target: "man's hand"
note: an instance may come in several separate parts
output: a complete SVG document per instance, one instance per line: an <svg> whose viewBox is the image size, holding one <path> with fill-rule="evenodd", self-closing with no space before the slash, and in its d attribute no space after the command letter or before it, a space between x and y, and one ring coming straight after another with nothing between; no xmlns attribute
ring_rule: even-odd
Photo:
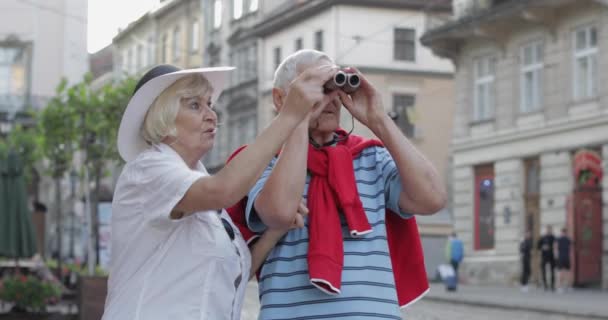
<svg viewBox="0 0 608 320"><path fill-rule="evenodd" d="M367 79L355 68L346 68L346 72L356 72L359 76L361 80L359 88L354 92L350 96L341 90L336 90L338 93L343 104L352 116L375 133L377 132L377 128L384 125L385 120L390 119L386 113L379 93Z"/></svg>
<svg viewBox="0 0 608 320"><path fill-rule="evenodd" d="M309 211L305 205L303 201L300 203L296 214L294 220L288 229L272 228L267 229L265 233L268 233L268 235L276 239L279 239L285 235L289 230L301 228L305 226L305 217L308 215Z"/></svg>

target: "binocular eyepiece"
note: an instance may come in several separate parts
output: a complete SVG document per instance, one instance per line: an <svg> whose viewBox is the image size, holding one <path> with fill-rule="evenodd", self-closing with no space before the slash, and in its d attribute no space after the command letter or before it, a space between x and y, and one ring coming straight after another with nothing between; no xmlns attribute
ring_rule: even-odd
<svg viewBox="0 0 608 320"><path fill-rule="evenodd" d="M354 73L348 73L341 70L335 74L333 78L329 80L325 83L324 88L326 92L335 90L339 90L338 89L350 94L356 91L360 84L360 78L358 74Z"/></svg>

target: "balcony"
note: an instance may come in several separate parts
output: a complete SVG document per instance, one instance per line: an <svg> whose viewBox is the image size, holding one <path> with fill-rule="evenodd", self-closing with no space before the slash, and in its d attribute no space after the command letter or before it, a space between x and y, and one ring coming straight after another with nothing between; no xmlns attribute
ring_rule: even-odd
<svg viewBox="0 0 608 320"><path fill-rule="evenodd" d="M51 98L51 97L39 95L0 95L0 121L4 127L10 123L19 123L27 126L29 125L33 125L33 119L27 114L30 112L35 112L41 110L46 107ZM0 128L3 132L6 128Z"/></svg>

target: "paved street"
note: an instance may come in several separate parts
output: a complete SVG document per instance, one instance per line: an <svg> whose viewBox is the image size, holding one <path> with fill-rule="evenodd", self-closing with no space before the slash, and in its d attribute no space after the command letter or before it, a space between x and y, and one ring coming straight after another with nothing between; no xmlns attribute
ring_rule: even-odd
<svg viewBox="0 0 608 320"><path fill-rule="evenodd" d="M523 294L516 288L462 286L457 293L447 293L440 284L432 284L430 293L424 298L403 312L403 319L426 320L441 320L445 319L454 320L533 320L537 319L548 320L561 320L608 319L608 309L605 301L608 301L608 293L590 290L570 292L565 294L547 293L540 290L532 290L528 294ZM243 313L242 320L256 320L259 307L257 295L257 284L250 281Z"/></svg>
<svg viewBox="0 0 608 320"><path fill-rule="evenodd" d="M414 304L410 309L403 313L404 319L413 320L486 320L534 320L538 319L547 320L587 320L590 318L584 317L572 317L561 315L549 315L536 312L490 308L460 304L433 301L428 299L424 299Z"/></svg>

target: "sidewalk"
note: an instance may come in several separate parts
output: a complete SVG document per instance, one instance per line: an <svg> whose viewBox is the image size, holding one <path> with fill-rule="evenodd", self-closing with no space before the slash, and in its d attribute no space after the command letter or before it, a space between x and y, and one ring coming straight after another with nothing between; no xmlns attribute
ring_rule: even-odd
<svg viewBox="0 0 608 320"><path fill-rule="evenodd" d="M608 291L603 291L591 289L576 289L572 291L563 293L545 292L539 289L531 288L529 292L523 293L516 287L503 287L460 285L457 292L447 292L442 283L432 283L430 292L422 299L428 300L506 309L511 310L515 309L540 312L548 314L557 314L582 317L589 317L595 319L608 319Z"/></svg>

